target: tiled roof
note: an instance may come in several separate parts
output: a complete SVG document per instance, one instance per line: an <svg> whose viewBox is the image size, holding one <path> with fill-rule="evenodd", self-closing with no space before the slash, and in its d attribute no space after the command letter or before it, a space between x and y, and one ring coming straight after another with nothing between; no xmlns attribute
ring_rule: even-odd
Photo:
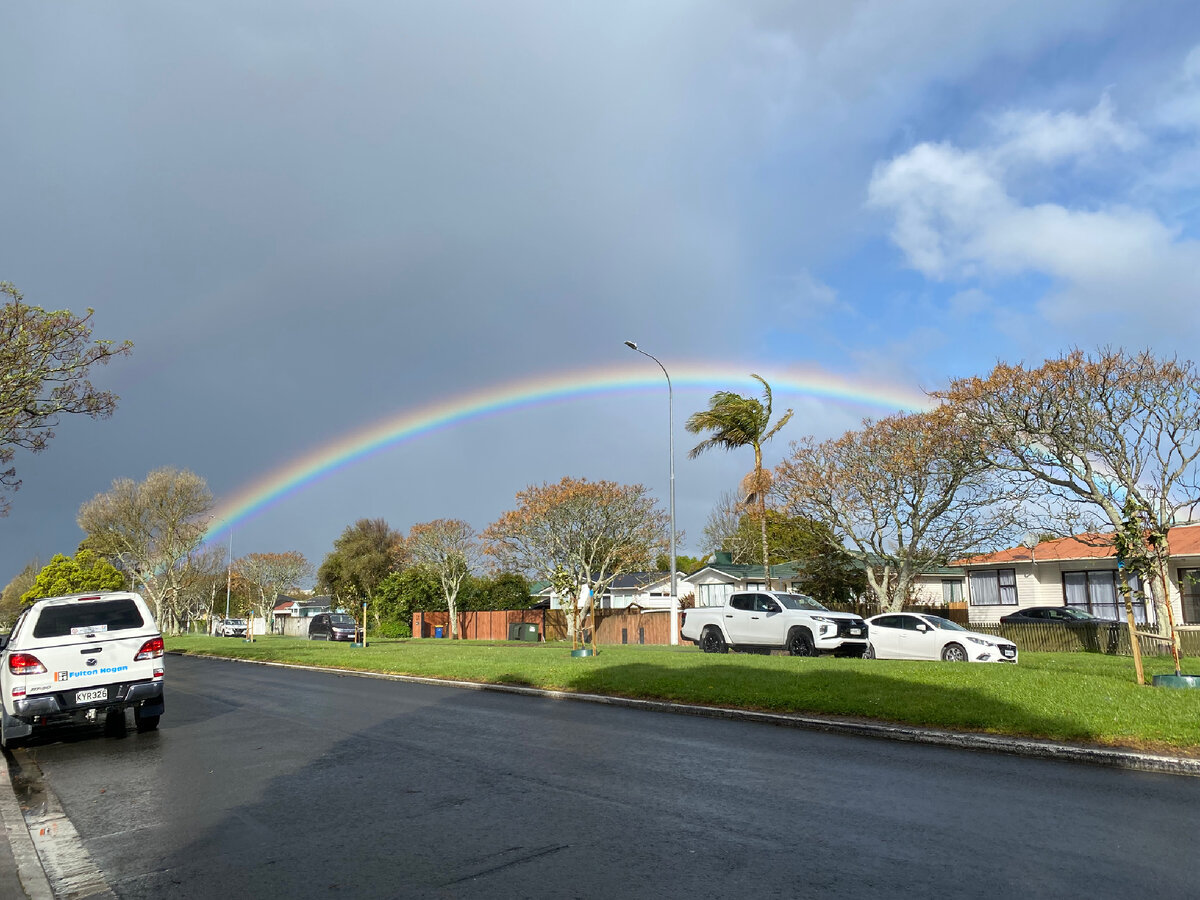
<svg viewBox="0 0 1200 900"><path fill-rule="evenodd" d="M1115 556L1115 549L1112 543L1112 534L1090 533L1040 542L1034 549L1022 546L970 557L956 561L956 565L966 566L1021 562L1109 558ZM1172 556L1200 555L1200 524L1173 527L1167 535Z"/></svg>

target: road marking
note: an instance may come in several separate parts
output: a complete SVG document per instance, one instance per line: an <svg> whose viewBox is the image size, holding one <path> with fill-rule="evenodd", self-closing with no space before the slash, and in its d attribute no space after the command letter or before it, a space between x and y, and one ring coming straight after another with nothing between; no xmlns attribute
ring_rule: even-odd
<svg viewBox="0 0 1200 900"><path fill-rule="evenodd" d="M103 875L95 864L54 792L46 783L40 768L26 751L18 749L13 753L20 766L22 778L26 783L23 787L34 801L24 810L24 819L43 869L57 900L83 900L90 897L99 900L116 900Z"/></svg>

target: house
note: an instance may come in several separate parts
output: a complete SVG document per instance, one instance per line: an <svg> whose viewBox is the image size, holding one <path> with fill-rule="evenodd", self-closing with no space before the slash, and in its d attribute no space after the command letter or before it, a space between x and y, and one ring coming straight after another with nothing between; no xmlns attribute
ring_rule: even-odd
<svg viewBox="0 0 1200 900"><path fill-rule="evenodd" d="M669 610L671 605L670 594L670 572L633 572L617 576L599 600L596 608L614 610L634 608L645 610ZM548 583L541 583L530 589L539 588L532 593L535 598L549 601L549 608L558 609L562 607L559 597ZM680 594L688 593L684 590L684 575L677 572L677 589Z"/></svg>
<svg viewBox="0 0 1200 900"><path fill-rule="evenodd" d="M956 562L966 570L969 619L971 623L990 624L1018 609L1033 606L1071 606L1111 621L1125 621L1124 605L1118 587L1116 558L1111 534L1083 534L971 557ZM1171 559L1168 593L1177 624L1200 625L1200 522L1170 528L1168 539ZM1137 623L1154 623L1154 609L1134 579L1134 612Z"/></svg>
<svg viewBox="0 0 1200 900"><path fill-rule="evenodd" d="M273 617L277 620L284 618L307 618L322 613L331 611L331 598L327 596L316 596L306 599L299 599L277 594L276 603L272 611Z"/></svg>
<svg viewBox="0 0 1200 900"><path fill-rule="evenodd" d="M765 588L764 570L762 564L734 564L730 553L718 550L713 561L682 579L688 587L679 587L680 594L694 593L696 607L723 606L727 598L735 591ZM794 591L802 592L803 576L794 564L784 563L770 566L771 585L773 590Z"/></svg>

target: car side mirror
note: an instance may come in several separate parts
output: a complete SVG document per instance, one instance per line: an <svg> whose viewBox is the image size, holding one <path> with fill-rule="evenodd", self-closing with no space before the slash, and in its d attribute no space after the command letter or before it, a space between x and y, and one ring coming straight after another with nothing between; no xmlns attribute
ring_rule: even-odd
<svg viewBox="0 0 1200 900"><path fill-rule="evenodd" d="M929 630L928 626L924 624L917 624L917 630L921 632L925 632Z"/></svg>

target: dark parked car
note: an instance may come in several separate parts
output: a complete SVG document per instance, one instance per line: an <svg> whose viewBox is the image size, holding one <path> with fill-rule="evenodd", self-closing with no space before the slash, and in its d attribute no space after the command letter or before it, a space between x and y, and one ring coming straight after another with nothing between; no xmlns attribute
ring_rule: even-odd
<svg viewBox="0 0 1200 900"><path fill-rule="evenodd" d="M1106 621L1085 611L1069 607L1051 607L1045 606L1022 609L1000 618L1001 624L1062 624L1066 625L1084 623L1102 624Z"/></svg>
<svg viewBox="0 0 1200 900"><path fill-rule="evenodd" d="M362 642L362 629L351 615L340 613L324 613L313 616L309 628L309 640L326 640L356 642Z"/></svg>

